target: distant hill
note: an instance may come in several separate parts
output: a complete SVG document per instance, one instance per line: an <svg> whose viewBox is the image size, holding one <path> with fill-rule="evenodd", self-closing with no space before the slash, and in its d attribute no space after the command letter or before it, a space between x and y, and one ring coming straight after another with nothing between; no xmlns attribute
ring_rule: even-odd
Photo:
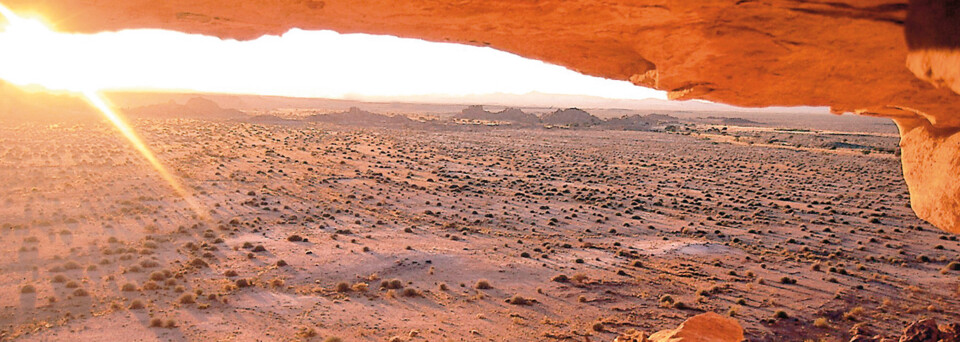
<svg viewBox="0 0 960 342"><path fill-rule="evenodd" d="M402 115L391 116L369 112L352 106L347 112L324 114L317 114L306 117L303 121L314 122L320 122L345 125L409 125L417 122Z"/></svg>
<svg viewBox="0 0 960 342"><path fill-rule="evenodd" d="M671 123L677 123L681 120L674 116L659 114L653 114L643 115L635 114L633 115L625 115L621 117L608 119L604 121L601 125L606 128L612 129L633 130L648 130Z"/></svg>
<svg viewBox="0 0 960 342"><path fill-rule="evenodd" d="M704 117L703 121L711 123L723 125L744 126L762 126L762 123L747 119L743 118L733 117L723 117L709 116L705 118Z"/></svg>
<svg viewBox="0 0 960 342"><path fill-rule="evenodd" d="M257 124L275 125L292 124L299 124L303 121L283 118L273 115L254 115L243 119L233 120L236 121L240 121L248 123Z"/></svg>
<svg viewBox="0 0 960 342"><path fill-rule="evenodd" d="M591 114L578 108L568 108L549 113L547 113L539 117L544 124L560 126L590 126L598 124L602 122L602 120Z"/></svg>
<svg viewBox="0 0 960 342"><path fill-rule="evenodd" d="M98 120L102 120L103 116L98 112L84 99L76 95L66 94L57 94L41 91L27 91L0 80L0 119L18 121L27 120L45 122L54 122Z"/></svg>
<svg viewBox="0 0 960 342"><path fill-rule="evenodd" d="M482 105L470 105L454 118L469 120L492 121L508 122L516 124L536 124L540 123L540 119L534 114L524 112L518 108L507 108L499 112L494 113L489 111L484 110Z"/></svg>
<svg viewBox="0 0 960 342"><path fill-rule="evenodd" d="M238 110L221 108L216 102L202 97L195 97L190 99L182 105L172 101L165 103L127 109L124 111L127 115L140 118L166 119L171 118L184 118L219 121L228 120L242 120L248 118L248 115Z"/></svg>

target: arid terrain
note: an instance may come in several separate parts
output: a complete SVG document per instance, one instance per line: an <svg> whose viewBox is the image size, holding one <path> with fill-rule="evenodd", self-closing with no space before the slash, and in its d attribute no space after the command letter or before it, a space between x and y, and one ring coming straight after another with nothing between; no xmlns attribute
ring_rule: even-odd
<svg viewBox="0 0 960 342"><path fill-rule="evenodd" d="M221 121L152 117L132 119L136 130L193 195L187 200L177 195L108 123L99 120L58 123L24 121L0 125L0 251L7 257L0 262L0 338L7 340L230 340L457 341L610 341L631 329L651 332L671 328L698 313L714 312L735 317L751 341L848 341L854 334L896 336L909 324L923 317L951 323L960 311L960 242L919 219L912 212L897 157L897 135L892 123L877 129L876 121L849 121L843 130L765 124L754 116L747 120L657 118L647 129L489 124L434 124L427 121L369 124L257 116Z"/></svg>

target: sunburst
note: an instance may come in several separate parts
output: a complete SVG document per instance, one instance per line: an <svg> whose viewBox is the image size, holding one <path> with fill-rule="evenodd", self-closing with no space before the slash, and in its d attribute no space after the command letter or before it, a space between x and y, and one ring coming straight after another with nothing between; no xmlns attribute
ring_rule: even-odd
<svg viewBox="0 0 960 342"><path fill-rule="evenodd" d="M150 165L157 173L179 196L185 200L198 215L204 216L203 212L190 193L156 156L150 148L116 110L108 102L98 89L94 89L90 87L74 86L67 89L59 89L55 86L42 84L36 84L48 89L58 91L65 91L77 94L85 98L90 105L98 110L128 141L131 145ZM27 39L36 44L43 44L54 36L55 32L39 20L22 18L1 3L0 6L0 14L7 22L5 26L1 27L0 36L16 39Z"/></svg>

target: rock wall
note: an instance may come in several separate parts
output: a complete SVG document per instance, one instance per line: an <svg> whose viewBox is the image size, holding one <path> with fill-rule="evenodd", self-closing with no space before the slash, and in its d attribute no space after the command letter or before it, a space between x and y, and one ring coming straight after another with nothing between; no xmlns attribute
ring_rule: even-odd
<svg viewBox="0 0 960 342"><path fill-rule="evenodd" d="M457 1L323 0L6 0L2 2L18 13L39 13L59 30L84 32L133 28L159 28L242 39L286 32L289 28L318 29L391 35L486 46L561 65L586 74L631 81L636 84L666 90L673 99L702 99L744 106L797 105L831 106L835 112L853 112L895 118L903 131L904 171L917 215L948 231L960 232L960 180L957 176L960 114L960 2L947 0L849 0L825 1L801 0L609 0L461 0Z"/></svg>

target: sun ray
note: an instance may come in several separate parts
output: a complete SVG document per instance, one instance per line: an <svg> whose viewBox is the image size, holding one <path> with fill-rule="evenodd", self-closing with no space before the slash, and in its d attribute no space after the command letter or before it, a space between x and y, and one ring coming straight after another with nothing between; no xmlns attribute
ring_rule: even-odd
<svg viewBox="0 0 960 342"><path fill-rule="evenodd" d="M170 172L128 123L105 101L103 96L95 91L85 91L81 93L91 105L102 113L107 120L111 122L114 126L130 143L153 168L161 178L169 184L174 191L186 201L197 214L203 216L203 212L193 198L192 194L186 190L176 177Z"/></svg>
<svg viewBox="0 0 960 342"><path fill-rule="evenodd" d="M199 217L205 217L205 214L192 195L156 156L146 143L142 140L136 132L123 118L105 99L99 91L94 89L50 89L54 90L64 90L80 94L110 122L132 146L150 165L165 182L196 212ZM29 35L29 38L38 38L38 44L42 44L42 38L53 32L39 21L21 18L8 8L0 3L0 14L8 23L0 28L0 34L15 35Z"/></svg>

